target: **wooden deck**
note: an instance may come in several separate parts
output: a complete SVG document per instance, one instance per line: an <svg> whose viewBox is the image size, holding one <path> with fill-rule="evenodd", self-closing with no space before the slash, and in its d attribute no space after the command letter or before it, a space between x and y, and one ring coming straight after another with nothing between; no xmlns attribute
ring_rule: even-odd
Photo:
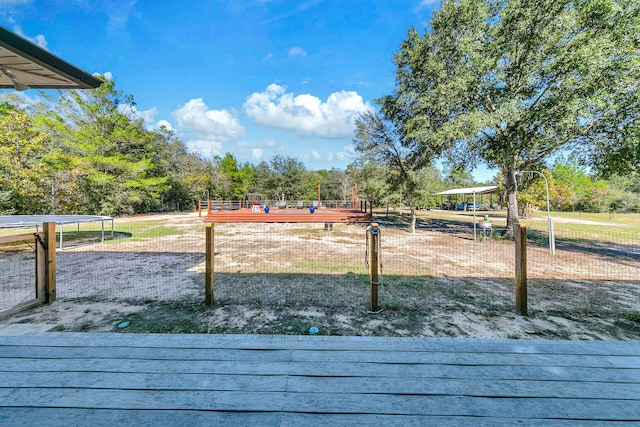
<svg viewBox="0 0 640 427"><path fill-rule="evenodd" d="M325 208L317 209L313 214L307 209L299 209L291 208L279 209L274 207L270 209L269 214L263 211L255 212L250 209L244 208L234 210L210 211L206 217L205 222L215 223L220 222L290 223L368 223L372 221L372 215L368 213L357 210Z"/></svg>
<svg viewBox="0 0 640 427"><path fill-rule="evenodd" d="M245 426L359 426L371 425L460 426L532 425L536 426L607 425L613 420L640 422L640 342L594 342L337 337L305 336L172 335L92 333L53 333L0 327L0 426L25 425L60 426L80 425Z"/></svg>

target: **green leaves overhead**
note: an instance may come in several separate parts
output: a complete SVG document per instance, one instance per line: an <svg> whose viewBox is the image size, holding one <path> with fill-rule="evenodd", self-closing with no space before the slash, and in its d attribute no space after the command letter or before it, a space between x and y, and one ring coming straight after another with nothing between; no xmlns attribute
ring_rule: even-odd
<svg viewBox="0 0 640 427"><path fill-rule="evenodd" d="M624 169L638 169L640 150L638 141L640 68L639 59L640 35L640 3L634 0L444 0L430 23L430 28L422 35L412 28L395 57L397 88L393 95L382 99L383 113L397 125L406 139L413 142L423 158L445 157L456 163L472 166L479 160L502 170L511 197L510 212L515 209L515 175L516 171L540 167L548 157L562 149L573 151L580 160L607 172ZM517 221L517 215L510 215L510 221Z"/></svg>

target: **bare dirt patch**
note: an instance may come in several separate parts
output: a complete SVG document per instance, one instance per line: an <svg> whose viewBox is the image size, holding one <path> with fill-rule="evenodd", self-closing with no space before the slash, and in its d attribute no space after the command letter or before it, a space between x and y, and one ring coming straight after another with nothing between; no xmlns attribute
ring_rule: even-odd
<svg viewBox="0 0 640 427"><path fill-rule="evenodd" d="M381 312L370 313L369 282L365 265L365 228L336 224L332 232L323 231L323 224L250 224L216 225L216 282L214 307L204 306L204 225L195 214L136 217L134 221L158 221L179 231L149 239L128 238L111 244L82 246L60 253L60 280L69 280L68 285L60 285L59 301L3 319L3 323L56 323L56 330L180 333L307 334L312 326L324 335L577 339L588 340L640 340L640 284L637 280L638 259L620 254L599 254L574 245L550 259L543 244L532 248L530 263L535 274L530 280L530 315L522 316L515 314L513 290L513 242L496 240L478 243L465 232L454 230L423 231L414 235L383 222L383 280L380 290Z"/></svg>

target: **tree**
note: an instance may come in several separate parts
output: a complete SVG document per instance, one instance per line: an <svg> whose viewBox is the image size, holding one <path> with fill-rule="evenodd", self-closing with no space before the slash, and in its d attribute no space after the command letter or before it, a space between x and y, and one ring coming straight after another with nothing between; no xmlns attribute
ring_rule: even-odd
<svg viewBox="0 0 640 427"><path fill-rule="evenodd" d="M569 189L569 200L566 200L573 212L577 206L581 202L590 191L594 184L592 180L579 166L575 159L569 158L570 159L559 158L554 164L551 172L554 182L558 185L563 185Z"/></svg>
<svg viewBox="0 0 640 427"><path fill-rule="evenodd" d="M347 166L346 174L352 183L357 183L358 187L358 193L359 197L368 200L375 206L380 206L388 203L391 191L390 186L386 178L388 175L388 168L375 162L374 160L361 158Z"/></svg>
<svg viewBox="0 0 640 427"><path fill-rule="evenodd" d="M416 206L431 207L436 206L436 193L445 190L445 185L441 179L439 170L432 165L430 165L417 171L416 176L417 187L416 196Z"/></svg>
<svg viewBox="0 0 640 427"><path fill-rule="evenodd" d="M354 140L355 151L361 154L364 158L386 166L388 171L386 178L392 191L399 191L409 204L411 217L411 233L415 232L416 218L416 211L415 199L418 187L417 178L417 164L411 154L408 143L397 130L392 123L384 120L375 113L367 112L356 118L356 130Z"/></svg>
<svg viewBox="0 0 640 427"><path fill-rule="evenodd" d="M473 187L476 184L471 174L463 165L453 164L449 168L445 169L445 178L444 180L447 186L455 188Z"/></svg>
<svg viewBox="0 0 640 427"><path fill-rule="evenodd" d="M216 156L214 158L214 166L218 168L221 172L225 174L227 178L226 182L230 185L223 194L223 198L242 199L247 188L243 184L243 178L241 172L239 171L237 161L231 153L226 153L224 157Z"/></svg>
<svg viewBox="0 0 640 427"><path fill-rule="evenodd" d="M134 116L131 106L135 105L132 95L126 96L116 89L113 80L106 80L98 89L90 90L61 91L56 113L52 114L47 123L59 142L59 150L69 155L65 159L71 169L79 171L74 175L82 195L82 202L79 211L112 215L132 214L151 210L158 207L161 194L168 188L166 176L161 176L155 172L157 157L157 136L144 128L141 118Z"/></svg>
<svg viewBox="0 0 640 427"><path fill-rule="evenodd" d="M640 156L638 137L638 117L640 110L640 58L640 3L634 0L444 0L423 37L412 28L395 57L397 89L384 103L384 112L399 128L405 137L416 141L418 153L426 157L443 156L458 164L474 165L478 158L500 170L505 180L508 202L507 226L510 233L518 222L516 174L522 170L540 170L549 156L563 149L576 151L584 161L604 170L637 169Z"/></svg>
<svg viewBox="0 0 640 427"><path fill-rule="evenodd" d="M41 202L46 193L45 176L47 170L44 157L50 144L48 136L37 129L30 118L23 111L7 108L0 113L0 211L9 212L17 212L23 214L45 213Z"/></svg>
<svg viewBox="0 0 640 427"><path fill-rule="evenodd" d="M301 198L304 193L303 173L306 169L303 163L291 157L287 157L279 155L275 155L271 160L269 169L270 173L268 184L269 193L282 200L296 200Z"/></svg>

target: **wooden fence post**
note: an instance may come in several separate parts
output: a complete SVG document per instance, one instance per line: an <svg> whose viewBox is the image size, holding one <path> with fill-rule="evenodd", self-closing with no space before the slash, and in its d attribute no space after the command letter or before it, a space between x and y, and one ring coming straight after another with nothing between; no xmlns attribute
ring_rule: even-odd
<svg viewBox="0 0 640 427"><path fill-rule="evenodd" d="M527 227L524 225L518 225L516 230L515 251L516 261L515 288L516 310L518 314L525 316L527 315Z"/></svg>
<svg viewBox="0 0 640 427"><path fill-rule="evenodd" d="M377 223L372 223L368 231L370 236L368 252L369 250L370 286L370 293L371 311L375 312L379 311L378 291L379 285L379 259L380 237L380 230Z"/></svg>
<svg viewBox="0 0 640 427"><path fill-rule="evenodd" d="M208 306L212 306L214 302L214 237L215 229L213 223L208 223L206 226L206 261L205 284L205 304Z"/></svg>
<svg viewBox="0 0 640 427"><path fill-rule="evenodd" d="M51 303L56 300L56 223L54 222L43 222L44 240L44 277L44 283L45 303Z"/></svg>

